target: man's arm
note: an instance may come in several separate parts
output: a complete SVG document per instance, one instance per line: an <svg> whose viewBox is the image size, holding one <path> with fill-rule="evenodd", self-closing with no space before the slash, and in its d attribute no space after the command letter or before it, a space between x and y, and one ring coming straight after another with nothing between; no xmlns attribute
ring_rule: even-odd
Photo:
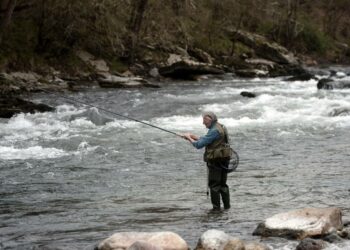
<svg viewBox="0 0 350 250"><path fill-rule="evenodd" d="M210 130L205 136L201 137L188 133L189 134L184 134L183 137L184 138L192 143L192 145L198 149L202 148L212 143L212 142L220 137L220 133L216 130Z"/></svg>

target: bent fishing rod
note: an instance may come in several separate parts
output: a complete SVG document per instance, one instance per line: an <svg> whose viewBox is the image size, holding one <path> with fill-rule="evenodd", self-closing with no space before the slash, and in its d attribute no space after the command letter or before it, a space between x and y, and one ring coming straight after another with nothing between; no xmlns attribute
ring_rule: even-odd
<svg viewBox="0 0 350 250"><path fill-rule="evenodd" d="M59 94L46 90L40 88L40 90L46 93L54 95L70 101L73 102L81 104L101 110L107 113L110 113L117 116L130 120L146 125L163 131L180 137L183 138L180 134L174 132L160 127L154 125L137 119L127 116L111 111L94 105L89 104L79 100L65 96L66 95Z"/></svg>

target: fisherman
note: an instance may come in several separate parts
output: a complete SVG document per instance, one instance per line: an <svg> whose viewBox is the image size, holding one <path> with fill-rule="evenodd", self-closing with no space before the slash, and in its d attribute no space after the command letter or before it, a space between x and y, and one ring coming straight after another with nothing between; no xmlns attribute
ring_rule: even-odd
<svg viewBox="0 0 350 250"><path fill-rule="evenodd" d="M227 179L227 173L225 169L227 169L229 163L229 159L220 157L214 159L213 154L215 154L215 150L219 150L227 145L228 141L228 136L226 128L222 124L218 123L217 116L212 112L204 112L202 116L205 127L209 129L206 135L201 137L188 133L182 135L182 137L191 142L194 147L198 149L205 147L204 160L207 164L208 172L208 184L210 191L211 202L213 206L213 211L220 210L220 196L221 196L225 210L230 208L230 201L229 188L226 183Z"/></svg>

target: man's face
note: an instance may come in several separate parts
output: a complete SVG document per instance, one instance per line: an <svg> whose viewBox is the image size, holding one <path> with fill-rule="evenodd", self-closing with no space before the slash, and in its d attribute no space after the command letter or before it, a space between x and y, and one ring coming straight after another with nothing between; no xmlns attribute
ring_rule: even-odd
<svg viewBox="0 0 350 250"><path fill-rule="evenodd" d="M205 128L209 128L210 127L212 123L212 119L208 116L204 116L203 119L203 124L207 127Z"/></svg>

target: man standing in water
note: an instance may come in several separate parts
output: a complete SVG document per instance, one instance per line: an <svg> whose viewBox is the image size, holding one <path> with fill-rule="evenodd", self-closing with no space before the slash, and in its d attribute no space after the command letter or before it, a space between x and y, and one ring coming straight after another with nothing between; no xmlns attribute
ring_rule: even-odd
<svg viewBox="0 0 350 250"><path fill-rule="evenodd" d="M201 137L188 133L184 134L182 137L191 142L194 147L198 149L205 147L204 160L207 164L209 172L208 179L208 183L210 190L211 202L213 206L213 210L220 210L220 196L221 196L225 210L230 208L230 201L229 188L226 183L227 179L227 174L226 170L229 163L229 159L225 158L213 158L214 151L224 147L228 142L228 136L226 128L218 122L217 117L213 112L203 112L203 124L209 129L206 135Z"/></svg>

